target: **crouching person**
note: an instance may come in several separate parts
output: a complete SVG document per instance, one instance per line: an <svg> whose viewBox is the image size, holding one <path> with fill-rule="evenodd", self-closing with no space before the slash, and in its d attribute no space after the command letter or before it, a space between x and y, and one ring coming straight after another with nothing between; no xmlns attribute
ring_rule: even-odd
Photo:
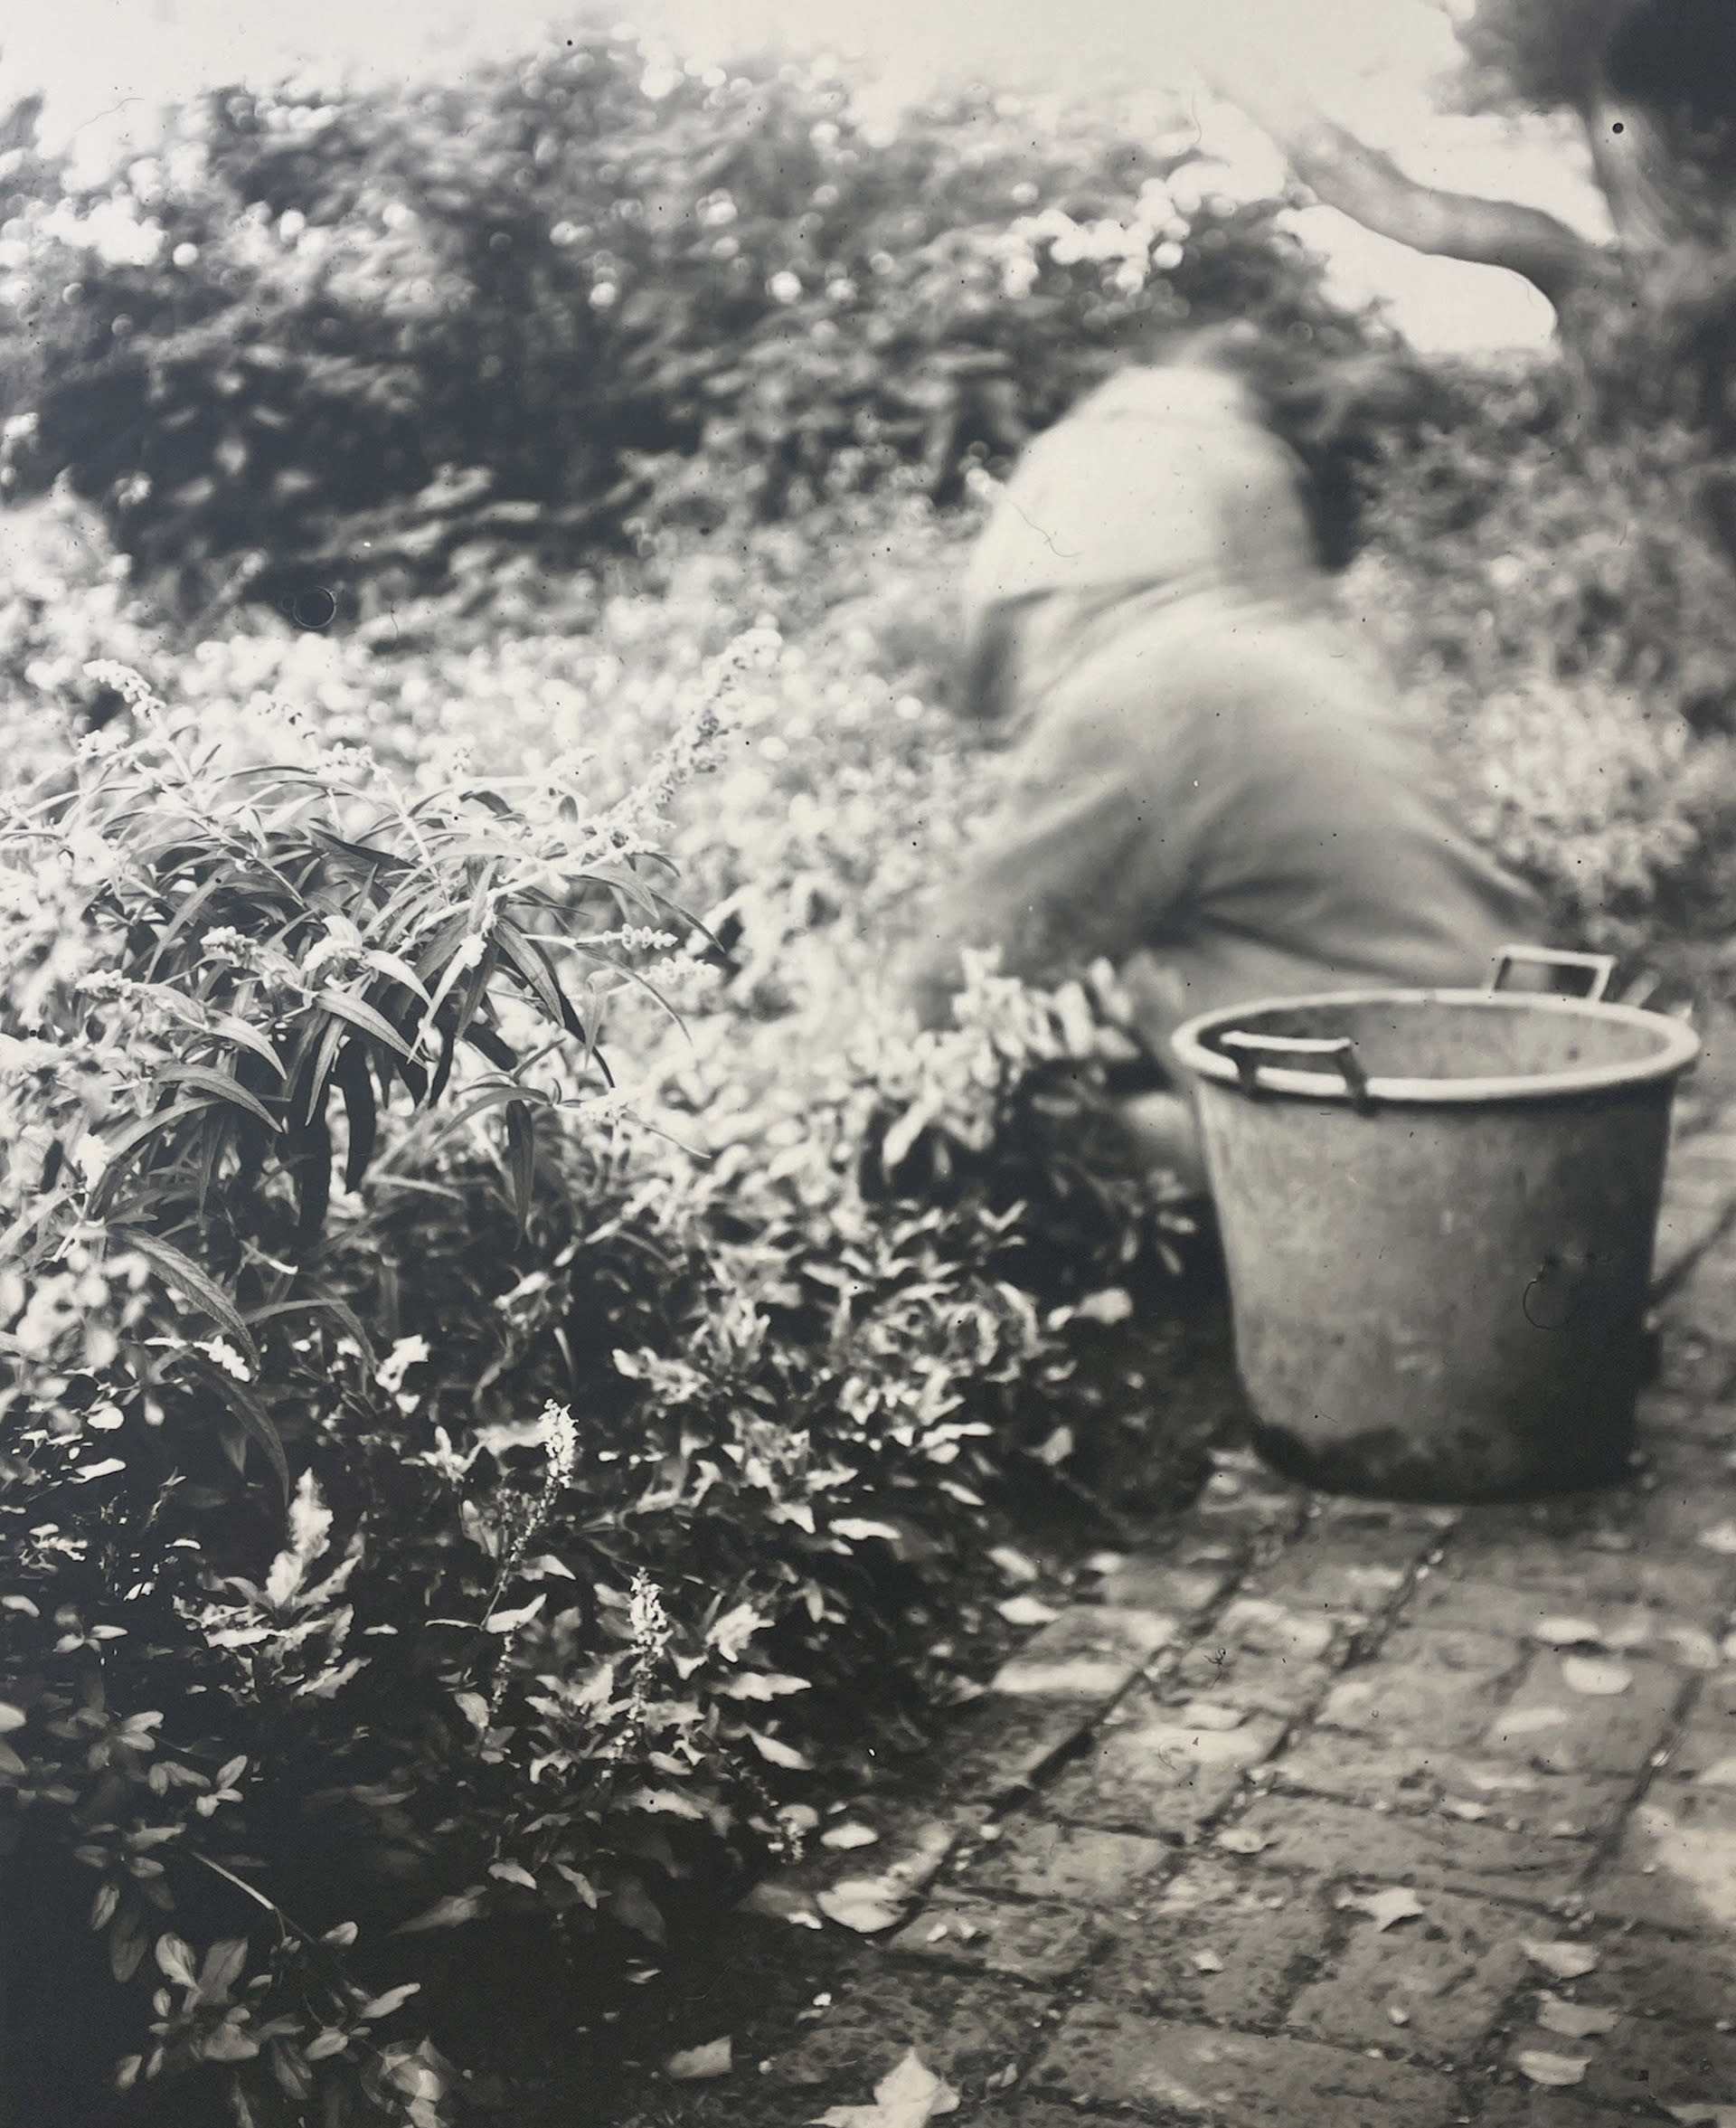
<svg viewBox="0 0 1736 2128"><path fill-rule="evenodd" d="M1204 1188L1200 1145L1168 1043L1177 1026L1204 1010L1268 997L1354 987L1480 987L1504 944L1541 938L1543 914L1529 892L1478 852L1451 814L1429 750L1395 713L1392 686L1335 612L1303 462L1266 422L1260 399L1222 340L1207 340L1165 367L1126 369L1031 446L995 510L966 577L967 706L1005 732L1001 800L961 878L948 883L925 923L908 980L924 1025L945 1024L967 949L999 949L1003 972L1052 985L1106 958L1115 966L1141 1036L1170 1072L1171 1091L1134 1097L1121 1110L1131 1158Z"/></svg>

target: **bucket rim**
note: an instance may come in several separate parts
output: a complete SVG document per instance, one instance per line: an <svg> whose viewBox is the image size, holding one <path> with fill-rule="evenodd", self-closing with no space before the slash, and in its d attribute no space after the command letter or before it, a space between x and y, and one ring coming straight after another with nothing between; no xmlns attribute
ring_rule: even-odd
<svg viewBox="0 0 1736 2128"><path fill-rule="evenodd" d="M1538 1102L1628 1089L1678 1077L1696 1062L1702 1049L1701 1033L1690 1024L1641 1008L1576 998L1464 988L1397 988L1385 987L1267 997L1212 1009L1188 1020L1170 1036L1173 1053L1194 1078L1250 1095L1233 1058L1206 1045L1212 1037L1266 1014L1328 1006L1453 1006L1496 1011L1544 1012L1555 1017L1620 1022L1662 1036L1653 1057L1550 1072L1452 1079L1369 1076L1362 1097L1369 1102L1413 1107L1457 1107ZM1259 1092L1352 1104L1358 1097L1340 1074L1273 1065L1260 1068Z"/></svg>

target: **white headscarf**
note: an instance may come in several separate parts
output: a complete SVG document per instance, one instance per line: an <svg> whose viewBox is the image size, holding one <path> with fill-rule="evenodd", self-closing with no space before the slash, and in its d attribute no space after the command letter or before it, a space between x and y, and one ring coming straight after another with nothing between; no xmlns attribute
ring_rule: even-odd
<svg viewBox="0 0 1736 2128"><path fill-rule="evenodd" d="M977 669L973 688L982 714L1007 709L1005 660L1016 655L1023 683L1039 682L1056 658L1078 659L1098 638L1107 617L1119 626L1130 601L1154 610L1205 596L1239 604L1318 609L1324 585L1302 492L1301 463L1265 426L1242 380L1218 369L1184 364L1121 371L1029 446L997 502L967 567L963 584L967 640Z"/></svg>

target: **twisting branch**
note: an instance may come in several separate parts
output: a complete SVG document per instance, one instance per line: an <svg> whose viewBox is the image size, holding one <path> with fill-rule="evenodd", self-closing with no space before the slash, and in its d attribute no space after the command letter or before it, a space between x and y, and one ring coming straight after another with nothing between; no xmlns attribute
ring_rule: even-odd
<svg viewBox="0 0 1736 2128"><path fill-rule="evenodd" d="M1372 147L1323 112L1303 94L1258 68L1207 71L1212 90L1241 109L1284 151L1297 175L1319 199L1373 232L1425 253L1507 269L1531 281L1559 309L1589 287L1613 280L1621 273L1618 255L1588 241L1553 215L1525 205L1442 191L1410 179L1386 153Z"/></svg>

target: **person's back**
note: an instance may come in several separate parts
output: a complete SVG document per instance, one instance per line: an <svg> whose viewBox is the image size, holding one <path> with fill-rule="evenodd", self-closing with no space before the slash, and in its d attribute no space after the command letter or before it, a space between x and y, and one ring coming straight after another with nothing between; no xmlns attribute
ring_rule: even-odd
<svg viewBox="0 0 1736 2128"><path fill-rule="evenodd" d="M1006 972L1053 981L1105 956L1119 967L1147 1037L1161 1050L1176 1026L1200 1010L1265 996L1359 985L1454 986L1482 983L1502 946L1540 934L1536 901L1469 844L1436 791L1433 761L1396 715L1380 675L1330 613L1291 455L1260 427L1237 379L1184 370L1125 373L1034 446L1010 485L973 563L969 589L977 706L1013 732L1003 804L964 879L949 884L913 984L929 1023L944 1018L964 948L998 946Z"/></svg>

